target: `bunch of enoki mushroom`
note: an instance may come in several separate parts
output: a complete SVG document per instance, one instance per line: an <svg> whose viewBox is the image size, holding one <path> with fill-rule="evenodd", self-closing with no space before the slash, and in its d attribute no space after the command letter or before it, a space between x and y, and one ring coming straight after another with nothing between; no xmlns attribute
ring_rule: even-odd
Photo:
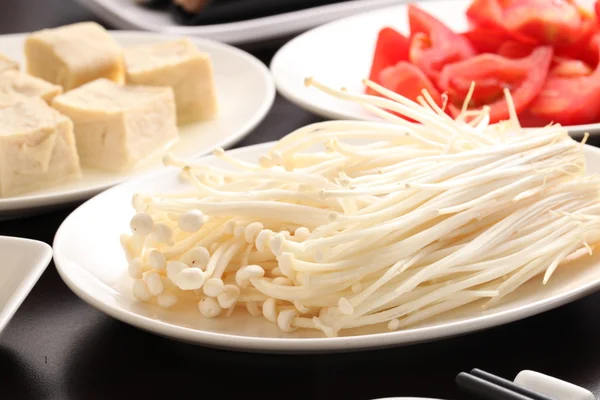
<svg viewBox="0 0 600 400"><path fill-rule="evenodd" d="M331 89L309 78L306 83L334 96L360 103L389 122L328 121L301 128L277 142L253 164L219 150L214 155L230 164L225 170L203 161L193 163L166 156L165 163L178 168L189 183L189 191L177 194L137 193L133 201L136 213L131 222L132 233L122 237L136 298L171 308L178 300L197 301L200 313L206 317L229 316L237 306L277 324L286 333L298 328L317 329L332 337L343 329L381 324L394 331L476 301L488 308L535 276L546 283L558 266L590 252L600 239L600 179L585 175L584 145L573 140L561 125L523 131L514 113L509 121L489 126L486 108L477 113L466 110L453 121L424 92L419 105L370 82L365 83L384 96L357 95ZM395 115L400 114L419 122L414 124Z"/></svg>

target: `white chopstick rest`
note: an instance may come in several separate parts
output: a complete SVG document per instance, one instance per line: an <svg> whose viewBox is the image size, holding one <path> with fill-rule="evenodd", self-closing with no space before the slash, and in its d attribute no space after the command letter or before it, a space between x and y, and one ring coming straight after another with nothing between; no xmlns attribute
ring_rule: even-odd
<svg viewBox="0 0 600 400"><path fill-rule="evenodd" d="M589 391L573 384L541 373L529 370L524 370L519 373L514 380L515 383L536 392L546 395L557 400L595 400L595 396Z"/></svg>

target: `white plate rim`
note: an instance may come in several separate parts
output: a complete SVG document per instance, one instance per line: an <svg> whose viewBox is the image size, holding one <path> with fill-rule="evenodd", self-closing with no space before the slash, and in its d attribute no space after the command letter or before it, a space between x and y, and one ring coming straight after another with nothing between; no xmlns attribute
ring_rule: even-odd
<svg viewBox="0 0 600 400"><path fill-rule="evenodd" d="M363 11L375 9L398 3L400 0L354 0L345 2L314 7L307 9L247 20L235 22L201 26L189 26L179 25L162 27L142 20L134 20L119 12L117 2L113 0L75 0L80 4L118 28L125 29L133 29L204 37L232 44L241 44L252 43L266 39L272 39L303 31L328 22Z"/></svg>
<svg viewBox="0 0 600 400"><path fill-rule="evenodd" d="M196 158L208 153L218 147L229 148L246 137L265 119L273 105L277 94L273 78L268 67L257 58L243 50L227 44L204 38L192 37L193 42L204 46L227 51L245 60L255 68L261 75L268 95L261 102L253 118L245 122L235 135L229 135L221 140L214 146L196 154L190 158ZM48 194L25 194L18 196L0 198L0 214L16 211L32 210L72 203L86 199L107 189L133 178L144 175L151 171L146 171L128 176L117 177L109 184L98 184L76 190L60 191ZM141 38L154 38L162 40L176 39L182 37L177 35L152 32L126 31L109 30L110 34L118 37L130 39ZM0 35L1 39L18 40L25 38L30 33L18 33L14 34Z"/></svg>
<svg viewBox="0 0 600 400"><path fill-rule="evenodd" d="M29 268L29 270L24 280L22 280L18 286L14 288L14 291L6 306L0 311L0 335L29 294L37 282L52 260L53 252L51 246L44 242L36 240L9 236L0 236L0 242L5 242L19 244L32 248L37 248L40 254L40 258L39 262Z"/></svg>
<svg viewBox="0 0 600 400"><path fill-rule="evenodd" d="M316 90L297 85L285 78L287 69L284 67L286 59L298 58L294 50L299 43L316 40L312 39L327 31L333 26L354 22L360 27L360 19L366 15L381 14L407 7L406 3L369 11L332 21L302 33L286 43L276 52L272 59L269 67L273 76L277 90L284 98L306 110L325 118L333 119L354 120L363 119L348 112L317 104L311 101L311 97L300 91L303 90ZM600 135L600 121L598 123L568 126L564 127L573 135L581 136L588 132L592 136ZM463 5L470 4L470 0L426 0L411 2L416 5L427 3L433 6L437 3L443 3L454 2ZM382 121L378 117L373 116L371 120Z"/></svg>
<svg viewBox="0 0 600 400"><path fill-rule="evenodd" d="M75 294L89 304L116 319L136 327L162 336L200 345L249 352L286 353L325 352L342 352L402 346L442 339L479 331L513 322L536 315L577 300L600 289L600 278L594 282L590 282L567 291L559 296L538 300L519 307L484 315L461 321L450 322L428 327L419 327L407 330L355 336L328 338L275 338L251 337L197 330L180 326L149 318L130 311L110 306L84 291L71 279L69 263L60 251L63 234L68 228L71 220L77 217L79 213L85 211L86 203L101 201L103 197L136 184L136 180L132 180L105 191L74 210L63 222L56 233L53 244L55 265L62 279ZM232 155L246 152L258 155L272 146L276 142L269 142L231 150ZM600 149L589 145L584 145L586 149L600 159ZM147 179L169 173L163 169L144 176Z"/></svg>

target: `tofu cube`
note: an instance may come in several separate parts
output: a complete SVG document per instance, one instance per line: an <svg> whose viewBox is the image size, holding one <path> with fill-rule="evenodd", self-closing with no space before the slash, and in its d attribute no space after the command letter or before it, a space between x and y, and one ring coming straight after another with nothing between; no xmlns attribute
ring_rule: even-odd
<svg viewBox="0 0 600 400"><path fill-rule="evenodd" d="M12 59L5 55L0 53L0 73L4 72L5 71L17 71L21 68L18 62Z"/></svg>
<svg viewBox="0 0 600 400"><path fill-rule="evenodd" d="M62 93L62 87L48 82L39 78L14 70L8 70L0 74L0 103L7 104L10 98L15 98L14 94L22 95L28 97L40 97L47 102L50 103L55 96Z"/></svg>
<svg viewBox="0 0 600 400"><path fill-rule="evenodd" d="M0 108L0 197L12 196L78 178L81 174L80 166L76 148L72 122L66 117L53 109L40 98L32 97L22 97L20 101L16 102L9 106Z"/></svg>
<svg viewBox="0 0 600 400"><path fill-rule="evenodd" d="M98 78L105 78L118 82L123 82L123 66L122 49L103 27L93 22L83 22L52 29L41 30L30 35L25 42L25 52L27 72L32 75L61 86L67 91Z"/></svg>
<svg viewBox="0 0 600 400"><path fill-rule="evenodd" d="M130 48L124 50L126 83L159 86L169 86L173 88L176 102L178 123L183 124L196 121L208 120L214 118L217 113L217 102L212 63L209 55L199 52L193 43L188 39L180 39L147 45L142 45Z"/></svg>
<svg viewBox="0 0 600 400"><path fill-rule="evenodd" d="M73 120L77 147L82 165L93 168L109 171L126 171L142 160L165 149L178 138L174 97L171 87L152 87L137 85L120 85L106 79L99 79L56 97L52 103L53 107Z"/></svg>

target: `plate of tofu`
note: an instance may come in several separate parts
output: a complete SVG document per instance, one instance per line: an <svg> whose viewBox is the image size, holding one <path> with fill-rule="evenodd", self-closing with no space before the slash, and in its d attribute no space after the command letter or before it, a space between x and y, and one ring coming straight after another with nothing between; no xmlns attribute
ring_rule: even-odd
<svg viewBox="0 0 600 400"><path fill-rule="evenodd" d="M195 158L218 148L227 148L246 136L267 115L275 96L275 88L267 67L251 55L228 45L208 40L142 32L108 31L94 22L84 22L31 33L0 36L0 220L38 213L51 208L81 201L119 183L161 167L163 158L168 153L187 159Z"/></svg>

